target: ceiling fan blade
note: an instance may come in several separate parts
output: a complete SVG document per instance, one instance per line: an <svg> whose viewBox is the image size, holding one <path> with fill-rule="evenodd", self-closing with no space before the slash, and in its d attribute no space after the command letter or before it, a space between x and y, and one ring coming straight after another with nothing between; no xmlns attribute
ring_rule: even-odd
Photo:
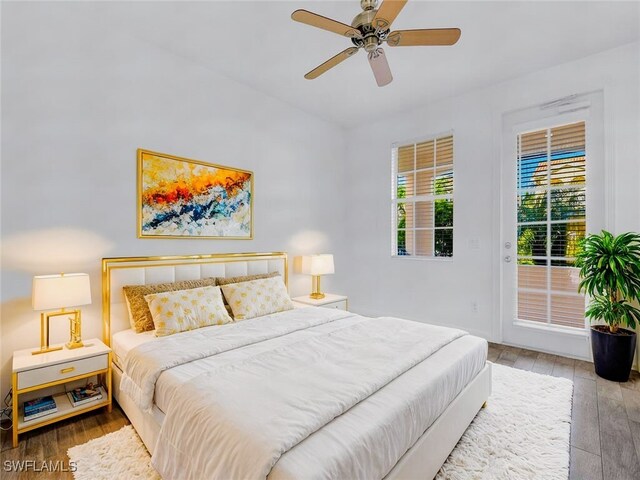
<svg viewBox="0 0 640 480"><path fill-rule="evenodd" d="M452 45L456 43L460 37L461 33L460 29L456 28L451 28L447 29L429 29L407 30L398 30L390 33L387 38L388 45L392 47L405 46L427 46Z"/></svg>
<svg viewBox="0 0 640 480"><path fill-rule="evenodd" d="M351 26L331 19L305 10L301 9L293 12L291 18L296 21L335 33L351 38L362 38L361 32Z"/></svg>
<svg viewBox="0 0 640 480"><path fill-rule="evenodd" d="M384 0L378 9L371 23L377 30L384 30L388 29L407 2L407 0Z"/></svg>
<svg viewBox="0 0 640 480"><path fill-rule="evenodd" d="M354 54L358 51L358 47L350 47L339 53L306 74L304 77L309 80L314 79L318 77L330 69L334 67Z"/></svg>
<svg viewBox="0 0 640 480"><path fill-rule="evenodd" d="M389 84L393 79L391 71L384 52L382 48L377 48L376 50L369 53L368 57L374 76L379 87L382 87Z"/></svg>

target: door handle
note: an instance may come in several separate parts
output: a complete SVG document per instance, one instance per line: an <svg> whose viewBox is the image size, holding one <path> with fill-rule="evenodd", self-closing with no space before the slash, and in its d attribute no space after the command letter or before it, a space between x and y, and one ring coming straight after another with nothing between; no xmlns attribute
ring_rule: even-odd
<svg viewBox="0 0 640 480"><path fill-rule="evenodd" d="M511 256L508 255L504 257L504 261L507 263L510 263L512 259Z"/></svg>

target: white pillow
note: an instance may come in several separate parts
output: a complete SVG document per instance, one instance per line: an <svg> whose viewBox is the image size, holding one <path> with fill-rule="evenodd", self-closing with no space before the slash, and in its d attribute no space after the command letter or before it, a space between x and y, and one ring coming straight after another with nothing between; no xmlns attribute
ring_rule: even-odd
<svg viewBox="0 0 640 480"><path fill-rule="evenodd" d="M248 319L260 316L283 311L293 309L293 304L289 296L285 285L281 276L225 285L221 286L224 295L233 313L234 320L239 320Z"/></svg>
<svg viewBox="0 0 640 480"><path fill-rule="evenodd" d="M158 293L145 295L144 297L148 304L153 320L157 336L165 336L180 332L213 325L220 325L233 322L225 308L220 287L209 286L198 288Z"/></svg>

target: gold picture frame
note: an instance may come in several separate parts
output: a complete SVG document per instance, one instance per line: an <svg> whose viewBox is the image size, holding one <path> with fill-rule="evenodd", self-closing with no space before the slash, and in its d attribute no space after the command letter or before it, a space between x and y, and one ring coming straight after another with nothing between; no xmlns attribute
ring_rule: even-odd
<svg viewBox="0 0 640 480"><path fill-rule="evenodd" d="M253 239L253 201L254 187L252 171L210 163L143 149L137 149L137 237L147 239L212 239L249 240Z"/></svg>

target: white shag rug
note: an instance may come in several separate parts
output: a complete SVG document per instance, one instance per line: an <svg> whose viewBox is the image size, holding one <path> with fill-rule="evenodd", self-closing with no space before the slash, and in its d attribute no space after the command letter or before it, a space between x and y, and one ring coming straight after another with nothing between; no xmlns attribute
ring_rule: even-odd
<svg viewBox="0 0 640 480"><path fill-rule="evenodd" d="M481 409L437 475L436 480L567 480L569 476L570 448L570 430L573 388L573 381L493 364L492 369L492 392L486 408Z"/></svg>
<svg viewBox="0 0 640 480"><path fill-rule="evenodd" d="M73 474L75 480L117 480L121 479L136 480L159 480L160 476L151 465L151 458L143 443L131 425L127 425L119 430L74 447L70 448L67 453L71 462L75 462L76 470Z"/></svg>
<svg viewBox="0 0 640 480"><path fill-rule="evenodd" d="M486 408L481 409L437 475L436 480L567 480L569 475L570 430L573 384L570 380L543 375L494 364L492 392ZM77 471L73 473L76 480L113 480L122 478L145 480L155 480L160 478L151 465L149 454L130 424L120 430L71 448L68 452L70 460L76 463Z"/></svg>

